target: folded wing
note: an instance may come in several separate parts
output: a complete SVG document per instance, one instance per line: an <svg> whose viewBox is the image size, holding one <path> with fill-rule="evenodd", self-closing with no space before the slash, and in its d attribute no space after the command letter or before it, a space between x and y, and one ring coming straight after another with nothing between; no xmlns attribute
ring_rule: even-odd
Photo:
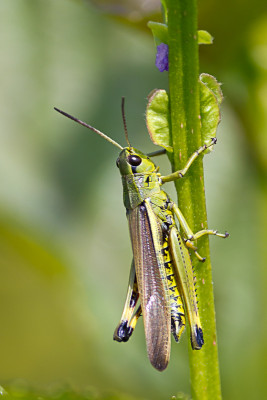
<svg viewBox="0 0 267 400"><path fill-rule="evenodd" d="M128 218L131 238L139 293L140 296L145 332L148 356L152 365L158 370L163 371L167 366L169 361L170 353L171 320L167 279L164 265L163 248L162 250L163 240L161 225L150 204L148 199L134 209L129 211Z"/></svg>

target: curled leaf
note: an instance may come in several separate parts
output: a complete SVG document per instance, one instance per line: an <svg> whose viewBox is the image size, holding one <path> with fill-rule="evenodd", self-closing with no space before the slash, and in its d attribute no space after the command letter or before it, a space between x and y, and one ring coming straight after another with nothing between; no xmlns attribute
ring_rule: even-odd
<svg viewBox="0 0 267 400"><path fill-rule="evenodd" d="M223 100L223 96L220 85L214 77L208 74L201 74L199 79L200 97L201 134L202 138L202 143L209 145L212 138L216 137L217 128L220 121L220 111L219 106ZM173 151L170 141L169 124L169 100L167 92L161 89L156 89L148 95L148 103L146 111L146 124L151 139L153 143L164 148L169 152ZM209 147L205 152L207 153L211 151L213 147Z"/></svg>
<svg viewBox="0 0 267 400"><path fill-rule="evenodd" d="M219 106L223 99L223 95L221 90L220 85L214 77L208 74L201 74L199 79L200 89L200 108L201 124L201 128L202 144L209 144L212 138L216 137L216 133L218 125L220 121L220 113ZM210 146L205 152L209 152L213 149Z"/></svg>
<svg viewBox="0 0 267 400"><path fill-rule="evenodd" d="M198 44L212 44L213 42L213 38L210 33L204 30L199 30L198 33Z"/></svg>
<svg viewBox="0 0 267 400"><path fill-rule="evenodd" d="M169 123L169 100L168 95L166 91L161 89L156 89L148 95L148 103L146 111L146 123L149 134L151 139L153 143L164 148L169 152L172 152L173 150L170 144Z"/></svg>
<svg viewBox="0 0 267 400"><path fill-rule="evenodd" d="M206 85L214 94L215 95L219 105L222 103L223 98L223 94L221 89L221 85L216 79L216 78L211 75L206 73L202 73L200 76L200 81Z"/></svg>
<svg viewBox="0 0 267 400"><path fill-rule="evenodd" d="M166 24L161 23L157 22L149 21L147 25L151 29L156 45L160 45L158 44L163 43L168 44L168 28Z"/></svg>

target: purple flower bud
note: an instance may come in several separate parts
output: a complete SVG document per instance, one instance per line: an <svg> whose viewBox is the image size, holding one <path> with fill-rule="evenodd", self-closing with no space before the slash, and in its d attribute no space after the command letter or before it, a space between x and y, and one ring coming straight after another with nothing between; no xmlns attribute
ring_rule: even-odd
<svg viewBox="0 0 267 400"><path fill-rule="evenodd" d="M157 46L157 51L155 64L157 68L158 68L160 72L167 71L168 71L168 45L163 43L161 43L161 44Z"/></svg>

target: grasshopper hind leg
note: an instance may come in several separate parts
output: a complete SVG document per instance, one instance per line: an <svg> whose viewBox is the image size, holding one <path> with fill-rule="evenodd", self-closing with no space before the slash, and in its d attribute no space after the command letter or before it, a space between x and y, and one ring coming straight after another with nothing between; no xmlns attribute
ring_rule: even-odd
<svg viewBox="0 0 267 400"><path fill-rule="evenodd" d="M134 313L139 296L138 288L137 283L135 271L134 261L132 261L129 279L128 288L127 292L126 299L122 315L119 323L114 332L113 339L119 342L127 342L131 336L136 325L138 319L141 314L141 305Z"/></svg>
<svg viewBox="0 0 267 400"><path fill-rule="evenodd" d="M121 322L115 330L114 334L113 339L119 342L127 342L130 338L134 330L136 325L139 318L142 314L141 305L140 305L132 317L131 320L125 320Z"/></svg>
<svg viewBox="0 0 267 400"><path fill-rule="evenodd" d="M203 334L198 310L196 294L195 290L193 268L188 250L181 236L176 227L172 227L170 231L170 247L172 255L174 271L176 276L179 290L183 299L188 322L190 327L191 337L191 345L194 350L200 350L204 343Z"/></svg>

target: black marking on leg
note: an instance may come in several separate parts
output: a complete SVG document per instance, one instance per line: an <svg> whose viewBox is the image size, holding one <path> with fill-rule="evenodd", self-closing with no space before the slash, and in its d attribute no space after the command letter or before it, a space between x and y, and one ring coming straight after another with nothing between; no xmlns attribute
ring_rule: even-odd
<svg viewBox="0 0 267 400"><path fill-rule="evenodd" d="M169 206L171 203L168 197L164 204L164 208L167 210L169 207Z"/></svg>
<svg viewBox="0 0 267 400"><path fill-rule="evenodd" d="M171 215L167 215L166 218L167 223L169 226L173 225L174 222L172 216Z"/></svg>
<svg viewBox="0 0 267 400"><path fill-rule="evenodd" d="M133 328L128 326L128 321L122 321L118 328L117 329L114 333L113 338L115 341L122 342L127 342L132 334L133 330Z"/></svg>
<svg viewBox="0 0 267 400"><path fill-rule="evenodd" d="M167 235L169 231L169 224L165 222L163 222L161 226L162 228L163 234Z"/></svg>
<svg viewBox="0 0 267 400"><path fill-rule="evenodd" d="M172 263L172 260L168 260L170 261L165 261L164 264L165 268L170 268Z"/></svg>
<svg viewBox="0 0 267 400"><path fill-rule="evenodd" d="M176 286L177 285L173 285L175 286L169 287L169 292L170 290L173 294L175 292Z"/></svg>
<svg viewBox="0 0 267 400"><path fill-rule="evenodd" d="M167 275L167 280L169 281L173 281L174 273Z"/></svg>
<svg viewBox="0 0 267 400"><path fill-rule="evenodd" d="M191 339L191 343L192 347L194 350L198 350L201 349L204 344L203 332L201 328L196 325L195 325L193 334L196 342L196 344L193 344L192 336Z"/></svg>
<svg viewBox="0 0 267 400"><path fill-rule="evenodd" d="M176 329L175 322L173 318L171 318L171 331L174 338L177 343L179 342L179 340L176 333Z"/></svg>
<svg viewBox="0 0 267 400"><path fill-rule="evenodd" d="M141 202L140 208L140 212L145 213L146 211L146 207L143 202L142 204Z"/></svg>
<svg viewBox="0 0 267 400"><path fill-rule="evenodd" d="M137 292L135 293L133 293L130 300L130 305L129 303L130 308L134 308L139 297L139 293Z"/></svg>
<svg viewBox="0 0 267 400"><path fill-rule="evenodd" d="M161 249L162 254L167 256L168 254L169 247L167 246Z"/></svg>

